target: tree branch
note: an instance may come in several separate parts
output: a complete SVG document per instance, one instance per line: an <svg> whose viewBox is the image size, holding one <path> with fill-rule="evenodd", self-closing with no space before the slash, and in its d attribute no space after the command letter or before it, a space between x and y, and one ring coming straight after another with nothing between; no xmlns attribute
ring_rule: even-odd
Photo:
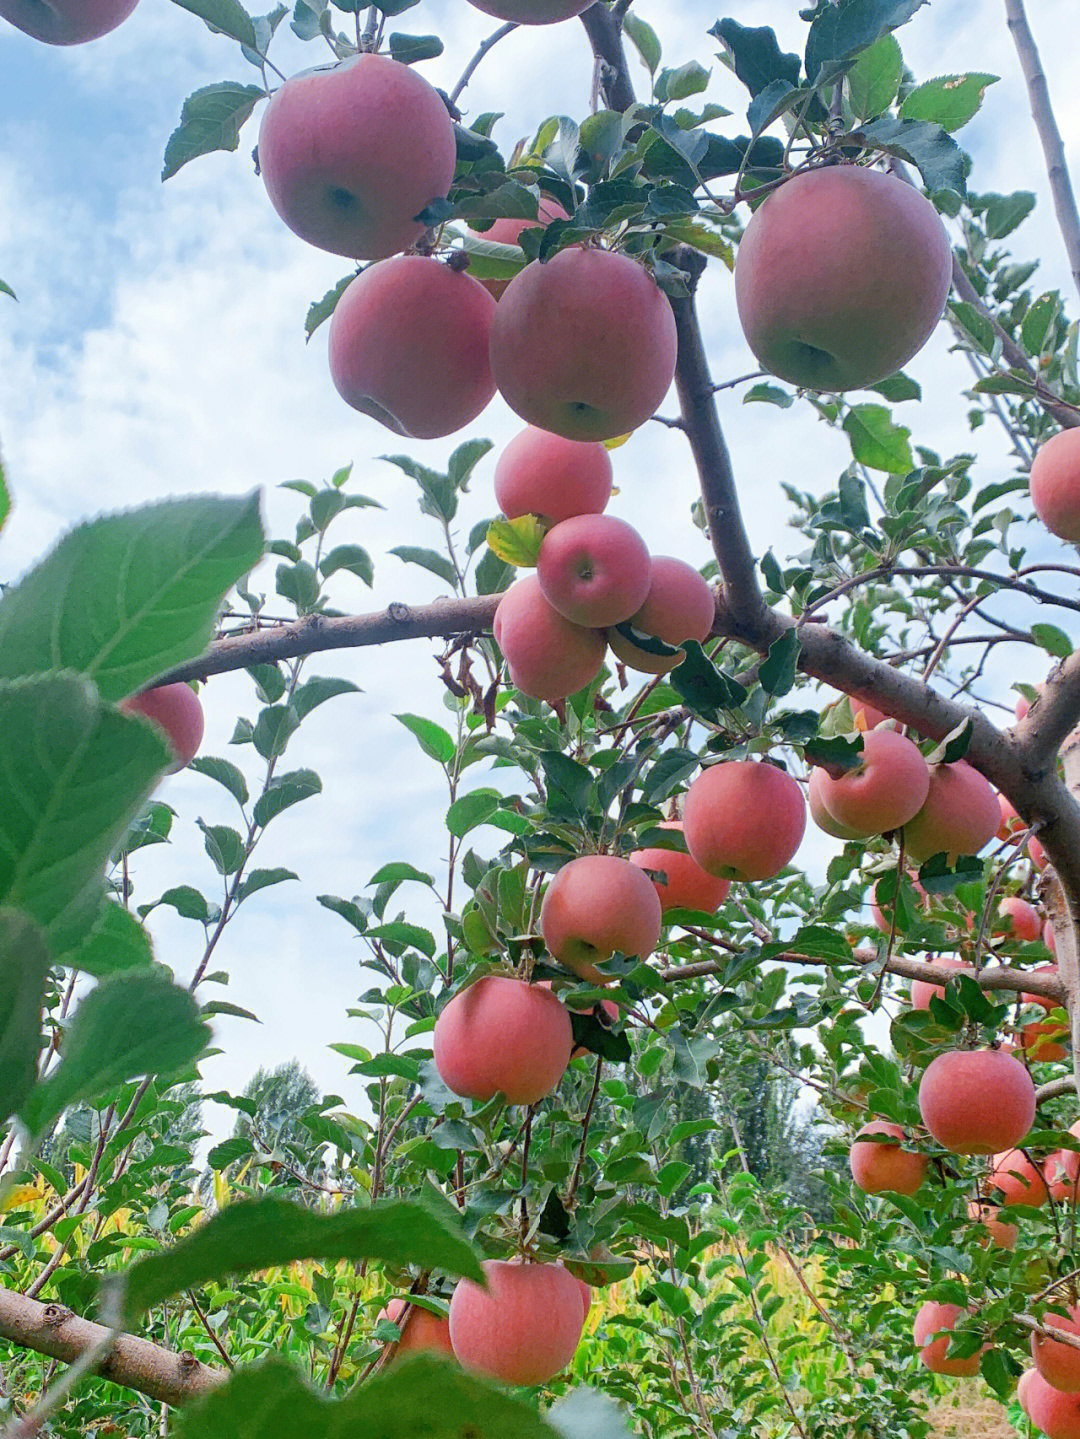
<svg viewBox="0 0 1080 1439"><path fill-rule="evenodd" d="M1075 285L1080 293L1080 218L1067 166L1063 142L1053 111L1047 83L1035 41L1026 16L1023 0L1005 0L1007 23L1016 47L1027 87L1030 105L1045 159L1053 203Z"/></svg>
<svg viewBox="0 0 1080 1439"><path fill-rule="evenodd" d="M100 1376L172 1406L178 1406L224 1382L226 1371L206 1366L188 1352L175 1353L134 1335L120 1334L96 1371ZM101 1344L108 1332L105 1326L78 1317L60 1304L42 1304L13 1291L0 1289L0 1338L65 1363L74 1363L95 1346Z"/></svg>
<svg viewBox="0 0 1080 1439"><path fill-rule="evenodd" d="M512 21L506 23L484 40L470 60L449 96L450 104L456 108L457 102L479 65L491 49L502 39L518 28L518 23Z"/></svg>
<svg viewBox="0 0 1080 1439"><path fill-rule="evenodd" d="M600 65L600 84L605 103L609 109L623 112L635 103L636 98L622 39L620 19L598 0L582 13L580 18L588 36L595 56Z"/></svg>
<svg viewBox="0 0 1080 1439"><path fill-rule="evenodd" d="M1080 719L1080 651L1074 651L1048 677L1026 716L1014 728L1015 741L1030 768L1034 770L1052 764L1057 753Z"/></svg>

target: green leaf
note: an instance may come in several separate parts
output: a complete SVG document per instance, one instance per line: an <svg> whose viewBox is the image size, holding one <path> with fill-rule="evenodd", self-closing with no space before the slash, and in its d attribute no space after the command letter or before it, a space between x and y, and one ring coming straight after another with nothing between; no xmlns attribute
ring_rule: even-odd
<svg viewBox="0 0 1080 1439"><path fill-rule="evenodd" d="M1031 306L1024 317L1021 327L1021 337L1025 350L1034 357L1040 356L1047 343L1048 336L1061 308L1060 296L1055 292L1041 295Z"/></svg>
<svg viewBox="0 0 1080 1439"><path fill-rule="evenodd" d="M524 252L520 246L491 240L470 230L457 237L457 245L469 258L468 274L479 280L492 279L510 280L522 270L527 262Z"/></svg>
<svg viewBox="0 0 1080 1439"><path fill-rule="evenodd" d="M467 794L454 802L447 811L446 824L448 832L458 838L463 838L466 833L488 821L499 807L502 797L494 790L482 790Z"/></svg>
<svg viewBox="0 0 1080 1439"><path fill-rule="evenodd" d="M250 1141L242 1136L234 1136L219 1144L210 1150L207 1156L207 1161L211 1168L217 1171L221 1171L233 1163L254 1153L253 1147Z"/></svg>
<svg viewBox="0 0 1080 1439"><path fill-rule="evenodd" d="M1008 195L993 195L986 197L988 201L984 215L984 221L988 238L993 239L1001 239L1014 231L1033 210L1036 203L1036 195L1032 192L1019 191Z"/></svg>
<svg viewBox="0 0 1080 1439"><path fill-rule="evenodd" d="M872 147L907 161L918 169L925 185L931 194L949 192L962 197L966 192L963 152L955 140L939 125L932 122L912 120L885 115L863 126L859 133Z"/></svg>
<svg viewBox="0 0 1080 1439"><path fill-rule="evenodd" d="M359 687L349 680L332 676L315 676L293 691L291 705L301 720L314 709L333 698L350 693L361 693Z"/></svg>
<svg viewBox="0 0 1080 1439"><path fill-rule="evenodd" d="M723 44L731 59L736 74L754 97L775 81L783 81L793 87L798 85L800 70L799 56L781 51L774 31L768 27L747 27L732 19L721 19L708 32Z"/></svg>
<svg viewBox="0 0 1080 1439"><path fill-rule="evenodd" d="M4 281L0 279L0 293L9 297L17 301L17 295L11 286Z"/></svg>
<svg viewBox="0 0 1080 1439"><path fill-rule="evenodd" d="M914 468L914 459L910 446L910 429L893 423L891 413L886 407L870 403L863 403L852 407L844 419L843 428L848 435L853 455L856 461L871 468L894 474L906 474Z"/></svg>
<svg viewBox="0 0 1080 1439"><path fill-rule="evenodd" d="M240 1369L224 1385L179 1411L172 1433L175 1439L335 1439L556 1439L560 1433L544 1422L533 1405L454 1365L449 1359L430 1354L408 1354L340 1401L327 1400L324 1393L314 1393L284 1360L273 1359L260 1366ZM588 1431L574 1434L573 1439L589 1439ZM603 1431L596 1439L610 1439Z"/></svg>
<svg viewBox="0 0 1080 1439"><path fill-rule="evenodd" d="M504 562L518 568L535 568L540 547L547 530L543 522L533 515L524 515L511 520L501 519L492 521L487 532L487 544L491 551Z"/></svg>
<svg viewBox="0 0 1080 1439"><path fill-rule="evenodd" d="M283 882L298 880L298 875L293 871L283 868L259 869L250 871L240 885L238 892L238 898L242 900L261 889L279 884Z"/></svg>
<svg viewBox="0 0 1080 1439"><path fill-rule="evenodd" d="M821 9L811 25L806 44L805 61L806 74L811 84L820 85L828 83L844 70L849 62L889 32L907 22L927 0L838 0Z"/></svg>
<svg viewBox="0 0 1080 1439"><path fill-rule="evenodd" d="M82 999L61 1044L59 1066L35 1088L20 1111L27 1129L37 1135L76 1100L96 1101L116 1086L140 1076L172 1073L193 1061L209 1043L210 1029L201 1019L194 996L157 971L134 971L108 977Z"/></svg>
<svg viewBox="0 0 1080 1439"><path fill-rule="evenodd" d="M242 807L248 802L249 796L247 784L244 776L237 766L224 759L211 756L196 756L190 763L189 768L215 781L224 787Z"/></svg>
<svg viewBox="0 0 1080 1439"><path fill-rule="evenodd" d="M331 317L345 291L357 276L354 270L342 278L318 300L310 304L305 320L305 337L309 340L318 328Z"/></svg>
<svg viewBox="0 0 1080 1439"><path fill-rule="evenodd" d="M692 60L676 68L663 70L656 79L654 90L656 100L662 104L681 100L703 91L707 88L711 72L707 70L696 60Z"/></svg>
<svg viewBox="0 0 1080 1439"><path fill-rule="evenodd" d="M839 479L838 489L841 517L844 523L852 533L857 535L872 527L866 499L866 485L858 475L845 471Z"/></svg>
<svg viewBox="0 0 1080 1439"><path fill-rule="evenodd" d="M985 91L990 84L997 83L999 77L987 73L971 72L966 74L937 77L918 86L907 94L899 109L901 118L935 122L948 132L953 132L969 122L980 108Z"/></svg>
<svg viewBox="0 0 1080 1439"><path fill-rule="evenodd" d="M373 583L374 573L372 560L365 549L355 544L347 544L336 547L328 552L320 563L319 568L324 580L340 570L345 570L357 576L371 589Z"/></svg>
<svg viewBox="0 0 1080 1439"><path fill-rule="evenodd" d="M274 778L256 803L253 811L255 822L260 826L264 826L286 809L322 791L321 778L313 770L305 769L296 771Z"/></svg>
<svg viewBox="0 0 1080 1439"><path fill-rule="evenodd" d="M432 876L418 869L406 862L393 862L381 867L368 882L368 887L389 883L399 884L408 881L414 881L430 887L435 883Z"/></svg>
<svg viewBox="0 0 1080 1439"><path fill-rule="evenodd" d="M705 712L723 708L737 708L746 700L747 692L739 683L719 670L707 656L697 641L688 641L682 646L687 657L670 674L669 679L672 686L686 703L695 710Z"/></svg>
<svg viewBox="0 0 1080 1439"><path fill-rule="evenodd" d="M417 565L435 574L445 581L453 591L457 589L457 577L453 566L448 558L431 549L409 546L398 546L388 552L408 563Z"/></svg>
<svg viewBox="0 0 1080 1439"><path fill-rule="evenodd" d="M1073 647L1068 635L1058 627L1047 623L1036 623L1031 625L1031 635L1038 645L1050 654L1058 658L1066 658L1072 653Z"/></svg>
<svg viewBox="0 0 1080 1439"><path fill-rule="evenodd" d="M242 838L237 831L227 826L208 826L201 820L196 821L204 836L204 847L208 856L220 874L227 876L238 872L245 859L245 846Z"/></svg>
<svg viewBox="0 0 1080 1439"><path fill-rule="evenodd" d="M418 950L433 959L435 951L435 942L431 932L419 926L402 921L395 921L365 930L368 937L381 940L386 943L404 948L410 947Z"/></svg>
<svg viewBox="0 0 1080 1439"><path fill-rule="evenodd" d="M2 459L0 457L0 530L2 530L10 512L11 507L10 496L6 481L6 477Z"/></svg>
<svg viewBox="0 0 1080 1439"><path fill-rule="evenodd" d="M794 685L801 646L797 631L792 627L770 645L767 658L762 662L759 671L759 680L766 693L775 696L781 696L789 692Z"/></svg>
<svg viewBox="0 0 1080 1439"><path fill-rule="evenodd" d="M389 46L391 57L400 63L411 64L434 58L442 54L444 47L442 40L437 35L408 35L400 33L391 33L389 37Z"/></svg>
<svg viewBox="0 0 1080 1439"><path fill-rule="evenodd" d="M659 66L662 54L660 41L654 29L649 24L633 11L628 11L623 20L624 33L630 39L650 74L654 74Z"/></svg>
<svg viewBox="0 0 1080 1439"><path fill-rule="evenodd" d="M897 94L903 74L904 65L901 47L893 35L887 33L863 52L847 74L848 97L854 115L861 120L871 119L889 108Z"/></svg>
<svg viewBox="0 0 1080 1439"><path fill-rule="evenodd" d="M41 932L28 916L10 908L1 908L0 913L0 1122L5 1121L23 1105L34 1086L42 1034L42 1011L45 981L49 966L49 956Z"/></svg>
<svg viewBox="0 0 1080 1439"><path fill-rule="evenodd" d="M91 685L75 675L47 675L17 681L0 681L0 904L23 910L41 926L56 960L80 941L99 910L105 866L171 759L165 739L150 726L102 705Z"/></svg>
<svg viewBox="0 0 1080 1439"><path fill-rule="evenodd" d="M168 1250L137 1261L126 1274L125 1313L130 1321L180 1292L232 1274L242 1274L307 1260L372 1260L399 1267L413 1265L483 1282L479 1260L451 1204L432 1189L423 1189L419 1198L381 1202L369 1207L351 1207L326 1215L279 1197L268 1197L232 1203Z"/></svg>
<svg viewBox="0 0 1080 1439"><path fill-rule="evenodd" d="M262 554L263 538L256 495L238 499L206 497L165 501L84 523L64 537L53 551L0 600L0 678L34 674L53 669L72 669L93 679L105 700L117 701L141 688L170 667L201 653L213 636L219 604L232 585L250 571Z"/></svg>
<svg viewBox="0 0 1080 1439"><path fill-rule="evenodd" d="M203 19L212 28L236 40L252 49L257 51L257 39L251 18L237 0L173 0L176 4Z"/></svg>
<svg viewBox="0 0 1080 1439"><path fill-rule="evenodd" d="M453 758L456 750L456 745L450 734L434 722L423 717L409 714L396 714L395 718L414 734L425 754L443 764L449 764Z"/></svg>
<svg viewBox="0 0 1080 1439"><path fill-rule="evenodd" d="M291 704L275 704L262 709L252 733L252 741L258 753L267 760L283 754L292 735L299 726L300 718Z"/></svg>
<svg viewBox="0 0 1080 1439"><path fill-rule="evenodd" d="M179 125L170 137L165 150L162 182L172 177L189 161L199 156L216 151L234 152L238 149L240 129L250 117L256 104L267 95L261 87L230 82L209 85L194 92L183 103Z"/></svg>
<svg viewBox="0 0 1080 1439"><path fill-rule="evenodd" d="M63 960L68 967L88 973L100 979L117 972L146 967L153 963L153 951L149 933L133 914L120 904L110 900L105 902L92 930L84 942Z"/></svg>
<svg viewBox="0 0 1080 1439"><path fill-rule="evenodd" d="M464 442L455 449L451 455L447 467L448 477L459 490L467 490L468 484L477 465L493 448L493 442L487 439L475 438Z"/></svg>
<svg viewBox="0 0 1080 1439"><path fill-rule="evenodd" d="M174 909L183 918L205 923L209 920L210 914L206 899L198 890L190 886L176 886L164 892L154 904L141 907L140 913L144 915L158 905L165 905Z"/></svg>

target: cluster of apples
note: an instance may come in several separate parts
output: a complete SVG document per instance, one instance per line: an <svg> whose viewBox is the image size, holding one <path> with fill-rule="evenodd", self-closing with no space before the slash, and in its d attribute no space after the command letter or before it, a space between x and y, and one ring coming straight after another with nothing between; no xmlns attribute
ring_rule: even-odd
<svg viewBox="0 0 1080 1439"><path fill-rule="evenodd" d="M89 42L117 28L134 10L139 0L0 0L0 15L25 33L42 42L60 46L69 46Z"/></svg>
<svg viewBox="0 0 1080 1439"><path fill-rule="evenodd" d="M612 463L603 443L572 439L532 425L515 437L500 455L495 472L495 497L508 520L534 515L546 529L538 551L535 574L520 578L501 596L492 628L516 688L533 697L553 703L587 686L600 673L608 645L624 664L646 673L662 674L682 661L681 643L708 638L715 618L715 600L709 585L692 566L675 557L651 557L642 537L627 523L604 512L612 491Z"/></svg>

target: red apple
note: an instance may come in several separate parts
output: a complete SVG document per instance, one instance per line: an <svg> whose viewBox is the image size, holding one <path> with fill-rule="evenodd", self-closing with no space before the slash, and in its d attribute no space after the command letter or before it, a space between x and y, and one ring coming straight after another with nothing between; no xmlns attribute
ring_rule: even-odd
<svg viewBox="0 0 1080 1439"><path fill-rule="evenodd" d="M280 217L300 238L324 250L358 259L380 260L400 252L421 238L426 228L416 217L432 200L446 196L456 168L456 146L453 125L443 98L415 69L383 55L361 53L328 70L317 70L291 78L274 94L262 119L258 147L259 166L271 201ZM417 336L412 375L432 360Z"/></svg>
<svg viewBox="0 0 1080 1439"><path fill-rule="evenodd" d="M930 780L930 773L922 754L911 740L890 729L875 729L865 733L858 766L835 779L827 774L818 781L818 795L825 808L840 825L864 837L899 829L916 815L926 801Z"/></svg>
<svg viewBox="0 0 1080 1439"><path fill-rule="evenodd" d="M664 398L674 374L677 345L675 325L670 305L648 271L627 255L599 249L568 248L543 264L532 262L513 279L498 304L491 334L491 365L498 389L512 409L528 422L571 439L600 441L624 435L648 420Z"/></svg>
<svg viewBox="0 0 1080 1439"><path fill-rule="evenodd" d="M1031 1334L1031 1352L1036 1367L1043 1379L1055 1389L1074 1394L1080 1393L1080 1349L1038 1334ZM1080 1306L1068 1305L1068 1316L1047 1312L1042 1319L1043 1328L1056 1330L1080 1338Z"/></svg>
<svg viewBox="0 0 1080 1439"><path fill-rule="evenodd" d="M599 514L605 509L612 491L613 468L608 450L602 443L576 441L530 426L518 434L504 449L496 465L494 480L495 498L503 514L510 519L533 513L552 526L581 514Z"/></svg>
<svg viewBox="0 0 1080 1439"><path fill-rule="evenodd" d="M595 966L616 953L645 960L656 948L662 925L661 905L654 886L643 871L619 856L589 855L570 861L550 881L541 908L540 925L545 944L554 958L567 969L594 983L611 983Z"/></svg>
<svg viewBox="0 0 1080 1439"><path fill-rule="evenodd" d="M1080 433L1072 429L1063 429L1039 446L1030 470L1030 494L1035 512L1046 528L1059 537L1073 543L1080 542ZM1018 704L1016 717L1021 718Z"/></svg>
<svg viewBox="0 0 1080 1439"><path fill-rule="evenodd" d="M919 1190L925 1178L928 1162L924 1154L901 1148L905 1133L898 1125L881 1120L873 1120L859 1130L849 1152L849 1165L853 1180L860 1189L869 1194L891 1192L912 1196ZM883 1136L876 1140L869 1136Z"/></svg>
<svg viewBox="0 0 1080 1439"><path fill-rule="evenodd" d="M487 975L457 994L440 1013L433 1035L435 1066L445 1085L458 1095L486 1101L501 1092L512 1105L534 1104L556 1088L569 1062L573 1042L572 1025L568 1011L551 991L513 978Z"/></svg>
<svg viewBox="0 0 1080 1439"><path fill-rule="evenodd" d="M790 775L773 765L754 761L729 761L708 767L689 787L684 800L683 823L687 847L697 863L712 875L740 880L768 880L779 874L796 854L805 830L806 806L800 787Z"/></svg>
<svg viewBox="0 0 1080 1439"><path fill-rule="evenodd" d="M688 640L704 641L711 632L715 620L716 604L714 593L706 580L692 566L677 558L662 556L651 559L649 590L643 605L623 626L609 630L608 643L618 659L635 670L652 674L663 674L680 664L686 653L680 649L672 656L657 655L635 643L628 630L657 639L669 646L677 646Z"/></svg>
<svg viewBox="0 0 1080 1439"><path fill-rule="evenodd" d="M465 1368L492 1376L508 1384L533 1386L546 1383L570 1364L580 1339L584 1321L582 1296L576 1279L560 1264L535 1264L488 1260L483 1263L488 1289L467 1280L459 1281L450 1303L450 1332L455 1355Z"/></svg>
<svg viewBox="0 0 1080 1439"><path fill-rule="evenodd" d="M919 1351L919 1357L924 1366L933 1372L953 1377L971 1377L979 1373L981 1350L969 1357L950 1359L946 1357L951 1338L951 1332L965 1312L959 1306L928 1301L919 1308L914 1324L914 1342Z"/></svg>
<svg viewBox="0 0 1080 1439"><path fill-rule="evenodd" d="M551 702L567 697L591 683L603 667L605 648L604 636L598 631L583 628L566 619L545 599L535 575L528 575L516 581L501 597L494 619L493 634L502 651L514 685L525 694Z"/></svg>
<svg viewBox="0 0 1080 1439"><path fill-rule="evenodd" d="M569 219L568 214L561 204L547 196L541 196L538 205L538 216L536 220L504 217L497 219L484 232L472 231L481 238L500 244L519 244L521 232L525 229L545 227L557 219ZM499 299L511 281L507 279L486 278L480 281L494 298Z"/></svg>
<svg viewBox="0 0 1080 1439"><path fill-rule="evenodd" d="M1002 1221L997 1217L999 1212L996 1206L974 1200L968 1202L968 1217L971 1222L980 1226L986 1231L986 1238L979 1240L984 1244L989 1243L1007 1250L1014 1250L1019 1234L1018 1226Z"/></svg>
<svg viewBox="0 0 1080 1439"><path fill-rule="evenodd" d="M996 931L1026 942L1034 942L1040 939L1042 932L1042 919L1035 907L1018 896L1007 896L1000 901L998 908L999 923L995 927Z"/></svg>
<svg viewBox="0 0 1080 1439"><path fill-rule="evenodd" d="M332 380L345 402L401 435L424 440L449 435L475 419L495 394L487 355L488 337L496 303L477 281L432 257L412 255L383 260L364 270L348 287L335 308L329 332L329 361Z"/></svg>
<svg viewBox="0 0 1080 1439"><path fill-rule="evenodd" d="M398 1297L391 1300L385 1309L378 1312L378 1321L386 1320L399 1326L401 1336L394 1346L394 1359L408 1352L434 1352L452 1355L453 1349L450 1338L448 1317L437 1315L422 1307L410 1304L408 1300Z"/></svg>
<svg viewBox="0 0 1080 1439"><path fill-rule="evenodd" d="M664 875L663 879L652 879L664 913L672 909L685 909L710 914L715 913L729 893L731 881L708 874L688 853L656 848L646 848L632 853L629 857L631 863L644 870ZM682 823L675 821L661 823L660 828L682 830Z"/></svg>
<svg viewBox="0 0 1080 1439"><path fill-rule="evenodd" d="M974 855L993 839L1001 822L1001 810L998 797L986 779L963 760L951 763L931 766L929 791L922 809L904 826L905 851L921 863L937 853Z"/></svg>
<svg viewBox="0 0 1080 1439"><path fill-rule="evenodd" d="M1003 1205L1026 1205L1038 1208L1048 1202L1049 1194L1042 1171L1018 1149L1014 1148L993 1156L987 1183L990 1188L999 1192Z"/></svg>
<svg viewBox="0 0 1080 1439"><path fill-rule="evenodd" d="M580 14L593 0L468 0L476 9L500 19L527 25L544 25L564 20Z"/></svg>
<svg viewBox="0 0 1080 1439"><path fill-rule="evenodd" d="M1074 1203L1080 1198L1080 1153L1072 1150L1058 1149L1050 1154L1043 1166L1043 1172L1051 1195L1056 1201ZM1075 1138L1080 1139L1080 1121L1070 1126L1069 1133Z"/></svg>
<svg viewBox="0 0 1080 1439"><path fill-rule="evenodd" d="M929 1010L931 997L944 997L944 986L925 980L912 980L910 997L912 1009L923 1011ZM949 957L940 957L933 960L937 965L951 969L959 969L966 968L962 961Z"/></svg>
<svg viewBox="0 0 1080 1439"><path fill-rule="evenodd" d="M174 772L188 766L200 747L204 731L204 717L200 700L188 684L180 682L148 689L121 701L118 708L127 714L140 715L151 721L165 732L176 757Z"/></svg>
<svg viewBox="0 0 1080 1439"><path fill-rule="evenodd" d="M1019 1382L1017 1395L1022 1411L1047 1439L1080 1439L1080 1393L1066 1393L1050 1385L1036 1369L1024 1372Z"/></svg>
<svg viewBox="0 0 1080 1439"><path fill-rule="evenodd" d="M69 46L91 41L117 28L134 10L138 0L0 0L0 15L16 27L37 40L54 45Z"/></svg>
<svg viewBox="0 0 1080 1439"><path fill-rule="evenodd" d="M847 840L864 837L858 831L841 824L832 815L828 809L822 794L822 786L829 783L829 777L827 772L818 767L811 767L807 788L807 803L810 814L817 827L830 836L847 841ZM886 923L885 933L889 928Z"/></svg>
<svg viewBox="0 0 1080 1439"><path fill-rule="evenodd" d="M937 1056L926 1069L919 1086L918 1103L923 1120L934 1139L955 1154L992 1154L1017 1146L1030 1131L1035 1115L1035 1090L1029 1073L1019 1061L999 1050L953 1050Z"/></svg>
<svg viewBox="0 0 1080 1439"><path fill-rule="evenodd" d="M566 618L584 627L601 628L622 622L639 609L648 594L650 582L650 560L646 546L637 531L623 521L605 514L584 514L566 520L550 530L541 543L537 563L537 577L546 599Z"/></svg>
<svg viewBox="0 0 1080 1439"><path fill-rule="evenodd" d="M768 196L751 218L739 247L735 275L737 308L748 343L765 370L802 388L833 391L865 387L895 373L923 347L941 318L951 283L952 254L949 239L935 209L916 189L893 176L860 166L826 166L793 177Z"/></svg>

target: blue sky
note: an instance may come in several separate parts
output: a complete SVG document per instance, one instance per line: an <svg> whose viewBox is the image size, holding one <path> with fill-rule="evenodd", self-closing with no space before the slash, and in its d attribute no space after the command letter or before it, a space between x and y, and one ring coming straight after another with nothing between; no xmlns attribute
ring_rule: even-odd
<svg viewBox="0 0 1080 1439"><path fill-rule="evenodd" d="M345 407L329 384L324 332L304 346L305 308L347 270L345 262L306 247L276 219L249 161L258 118L243 132L238 154L209 156L161 186L161 155L187 93L214 80L255 78L233 46L166 0L145 0L115 33L76 51L42 47L0 22L0 274L21 298L0 306L0 439L17 508L0 544L0 574L11 579L75 519L167 494L264 488L275 532L290 528L298 512L282 481L326 478L343 463L355 462L358 486L387 507L350 516L338 537L366 544L377 562L374 595L345 576L336 603L360 611L438 597L441 583L385 554L393 544L429 542L408 481L376 457L405 450L439 464L461 438L409 445ZM306 723L287 760L322 772L326 792L275 822L257 863L296 868L302 882L260 895L229 929L215 964L232 975L225 997L260 1014L262 1026L221 1019L217 1033L228 1054L206 1065L209 1086L240 1085L256 1066L299 1056L323 1085L359 1104L359 1090L328 1043L359 1038L344 1012L360 988L349 930L315 903L316 893L356 894L380 865L396 857L438 867L443 804L439 775L390 716L397 709L440 715L441 698L429 652L421 642L315 661L311 671L348 674L365 693L332 702ZM1042 288L1061 287L1076 305L1048 202L1036 140L999 0L937 1L901 33L906 59L919 77L977 69L1003 76L962 138L975 157L977 189L1037 189L1037 215L1014 237L1018 253L1039 256ZM798 409L783 413L720 396L754 547L797 550L799 537L776 531L783 479L813 491L830 486L848 458L844 442ZM474 111L505 110L497 135L507 147L551 113L586 113L592 65L577 23L517 32L491 53L465 94ZM650 424L614 456L620 493L611 508L641 529L652 549L704 564L709 550L686 520L696 485L680 436ZM142 852L135 876L140 901L180 881L217 892L193 819L232 822L222 791L198 776L181 775L165 793L181 814L175 846ZM961 387L969 376L941 333L910 369L927 392L915 438L949 453L968 446ZM1074 174L1080 161L1080 94L1075 85L1075 47L1056 38L1075 33L1075 0L1029 0ZM493 22L460 0L427 0L395 21L395 28L446 37L447 53L421 70L448 88ZM724 10L708 0L637 0L636 8L662 35L667 64L714 56L707 29ZM716 378L729 378L754 368L736 322L730 277L721 270L708 279L701 303ZM225 677L206 689L207 749L249 766L253 755L226 747L237 712L254 715L247 682ZM198 930L161 912L153 922L160 956L184 975L199 958ZM736 9L743 24L775 24L787 49L802 46L796 0L744 0ZM505 442L520 426L498 399L468 432ZM492 512L490 459L480 468L461 528ZM1010 472L1004 446L988 430L980 444L982 481ZM732 75L716 64L708 96L739 111L746 98ZM286 45L287 69L312 65L315 47ZM803 853L814 866L829 852L815 835Z"/></svg>

